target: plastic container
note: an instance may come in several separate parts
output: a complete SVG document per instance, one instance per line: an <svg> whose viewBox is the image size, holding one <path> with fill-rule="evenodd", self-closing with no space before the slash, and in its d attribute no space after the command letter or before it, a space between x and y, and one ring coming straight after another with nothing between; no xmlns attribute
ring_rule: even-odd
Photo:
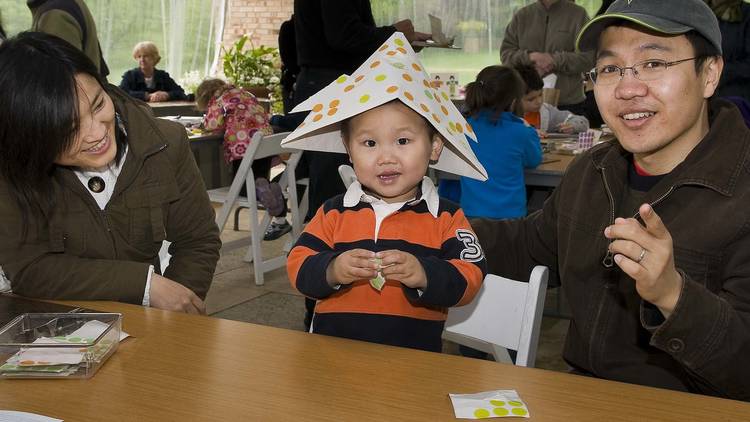
<svg viewBox="0 0 750 422"><path fill-rule="evenodd" d="M120 337L122 315L118 313L28 313L20 315L0 329L0 378L88 378L94 375L103 364L117 349Z"/></svg>

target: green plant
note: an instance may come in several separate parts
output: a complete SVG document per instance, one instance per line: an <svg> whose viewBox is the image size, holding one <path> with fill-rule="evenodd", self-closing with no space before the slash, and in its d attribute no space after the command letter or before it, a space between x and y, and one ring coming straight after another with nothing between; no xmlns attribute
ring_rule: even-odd
<svg viewBox="0 0 750 422"><path fill-rule="evenodd" d="M277 48L263 46L255 47L249 35L243 35L228 50L222 47L223 57L223 67L224 73L230 82L237 86L245 88L254 87L264 87L272 91L280 80L280 62L279 53ZM250 48L245 49L246 45Z"/></svg>

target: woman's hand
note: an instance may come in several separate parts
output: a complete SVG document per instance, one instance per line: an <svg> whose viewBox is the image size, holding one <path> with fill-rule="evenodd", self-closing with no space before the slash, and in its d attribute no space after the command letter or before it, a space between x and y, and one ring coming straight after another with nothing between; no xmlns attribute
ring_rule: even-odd
<svg viewBox="0 0 750 422"><path fill-rule="evenodd" d="M149 103L150 102L161 102L168 101L169 99L169 95L167 92L163 91L157 91L146 95L148 98Z"/></svg>
<svg viewBox="0 0 750 422"><path fill-rule="evenodd" d="M195 293L186 287L176 282L155 273L154 272L151 279L149 303L151 307L167 310L196 314L205 314L205 304Z"/></svg>
<svg viewBox="0 0 750 422"><path fill-rule="evenodd" d="M425 289L427 285L426 274L423 267L417 258L413 255L409 253L397 250L390 250L376 253L376 258L381 258L381 274L387 279L397 280L408 287L420 289Z"/></svg>
<svg viewBox="0 0 750 422"><path fill-rule="evenodd" d="M375 253L364 249L353 249L343 253L330 262L326 274L328 284L332 286L339 285L347 285L357 280L376 278L377 274L378 266L375 260Z"/></svg>

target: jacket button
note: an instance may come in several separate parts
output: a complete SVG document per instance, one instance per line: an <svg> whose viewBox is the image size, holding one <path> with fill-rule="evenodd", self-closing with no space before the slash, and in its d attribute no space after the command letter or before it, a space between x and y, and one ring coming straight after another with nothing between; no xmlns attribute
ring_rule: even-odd
<svg viewBox="0 0 750 422"><path fill-rule="evenodd" d="M683 341L677 338L673 338L669 340L667 344L670 351L675 353L680 352L683 350L685 346Z"/></svg>

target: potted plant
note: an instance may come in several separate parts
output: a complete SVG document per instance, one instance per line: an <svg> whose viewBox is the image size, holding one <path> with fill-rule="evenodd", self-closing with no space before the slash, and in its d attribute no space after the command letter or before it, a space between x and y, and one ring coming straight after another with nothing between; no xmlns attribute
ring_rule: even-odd
<svg viewBox="0 0 750 422"><path fill-rule="evenodd" d="M228 80L236 86L244 88L248 90L258 97L268 97L279 83L280 79L280 61L278 48L263 46L255 47L249 35L242 35L228 50L222 47L223 57L223 71Z"/></svg>

